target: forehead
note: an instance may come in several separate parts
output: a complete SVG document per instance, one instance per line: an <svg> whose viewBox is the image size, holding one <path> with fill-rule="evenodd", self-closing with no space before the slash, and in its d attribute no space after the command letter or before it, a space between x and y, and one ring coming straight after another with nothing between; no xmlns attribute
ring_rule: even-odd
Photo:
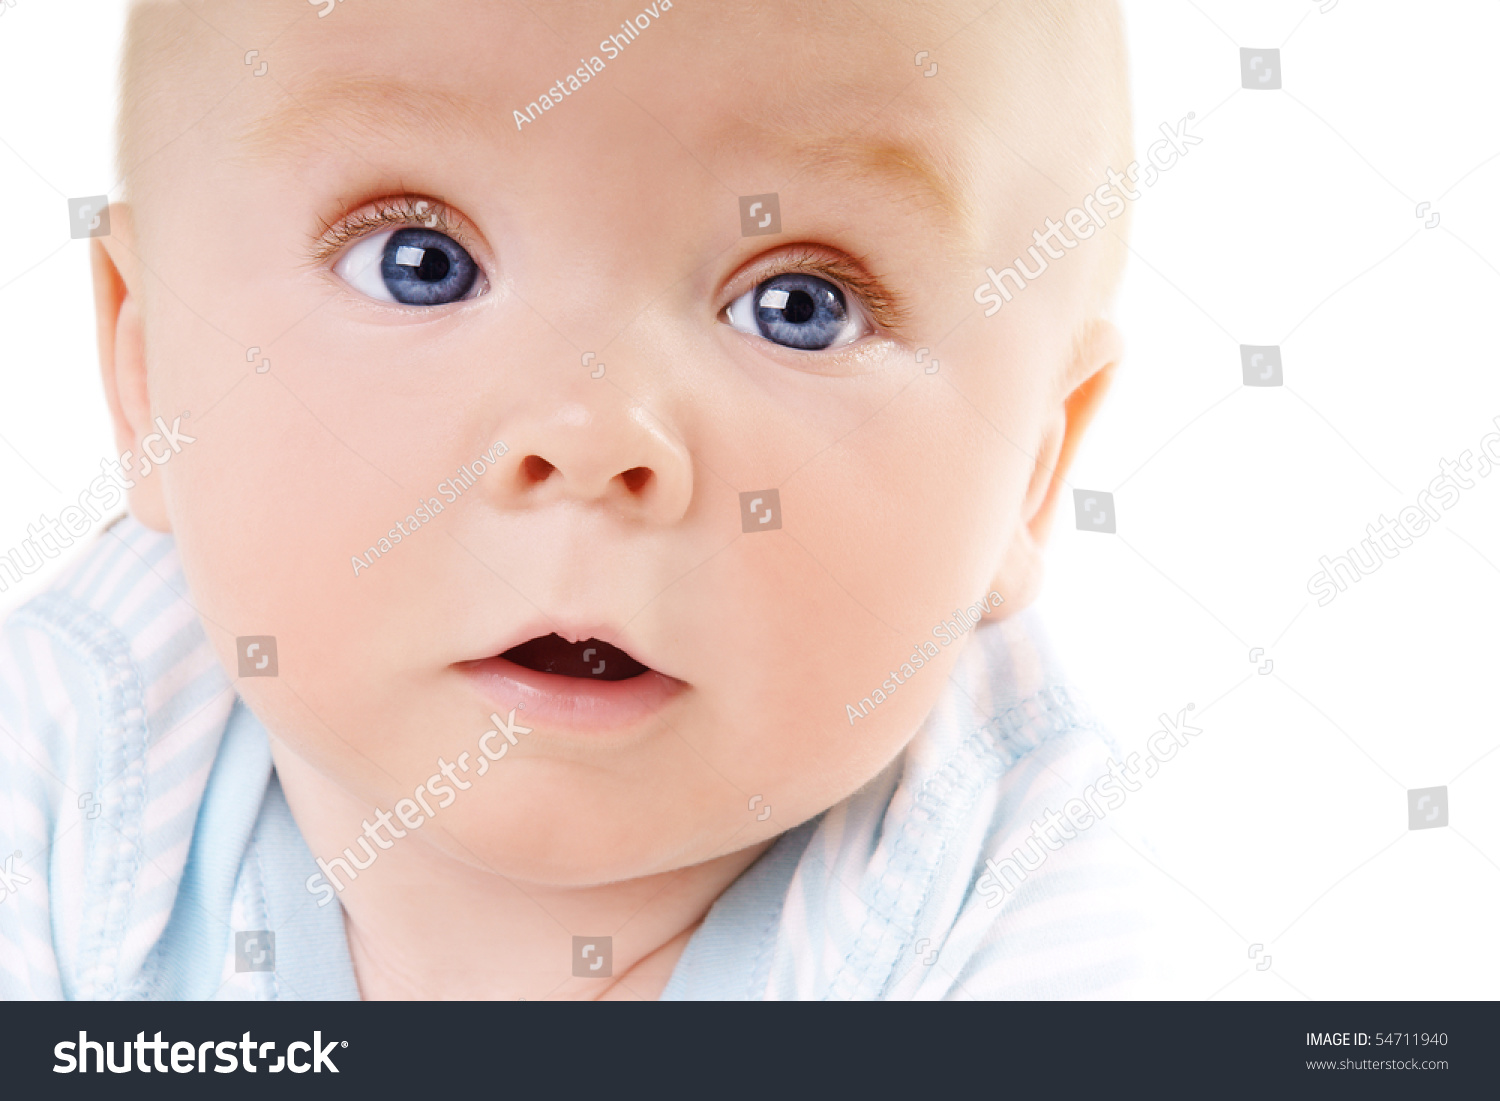
<svg viewBox="0 0 1500 1101"><path fill-rule="evenodd" d="M936 124L957 107L950 92L923 82L905 49L856 8L835 4L812 12L771 3L740 11L733 6L651 4L625 29L595 4L554 4L541 9L546 21L522 7L443 0L442 5L420 2L397 24L373 5L335 9L338 25L301 20L286 29L276 47L279 80L258 103L246 103L237 140L258 157L288 156L329 141L331 127L371 141L422 134L438 140L482 140L516 148L540 145L533 131L578 131L590 116L636 114L640 123L669 134L697 159L730 163L776 151L799 168L847 168L902 179L957 214L963 203L953 164L958 125Z"/></svg>
<svg viewBox="0 0 1500 1101"><path fill-rule="evenodd" d="M528 154L603 117L655 129L737 191L769 155L792 173L813 171L882 180L959 223L973 218L973 184L984 152L1004 144L1005 112L994 109L1021 89L1039 106L1047 102L1046 89L1015 80L1027 52L1025 21L995 10L1009 6L950 3L801 4L788 2L652 3L620 24L621 8L586 0L529 6L479 0L369 0L335 6L325 20L311 4L272 0L251 4L201 3L189 13L181 0L159 0L190 32L200 101L223 95L228 125L221 130L245 155L271 161L339 143L446 142L484 144L501 153ZM926 78L907 42L932 42L945 66L936 80ZM263 42L268 80L259 80L241 62L239 46ZM592 75L575 93L567 78L581 68ZM558 105L538 110L550 87ZM517 128L514 112L535 116Z"/></svg>

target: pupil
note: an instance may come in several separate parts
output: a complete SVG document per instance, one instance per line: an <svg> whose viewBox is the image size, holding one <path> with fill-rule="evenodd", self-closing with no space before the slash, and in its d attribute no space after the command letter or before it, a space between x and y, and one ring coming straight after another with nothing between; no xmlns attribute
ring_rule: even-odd
<svg viewBox="0 0 1500 1101"><path fill-rule="evenodd" d="M783 309L783 315L786 320L794 324L802 324L809 320L815 311L815 304L812 297L804 290L795 290L789 293L787 302Z"/></svg>
<svg viewBox="0 0 1500 1101"><path fill-rule="evenodd" d="M422 258L415 270L418 278L425 282L437 282L442 280L448 273L450 269L450 261L444 252L439 249L428 248L424 250Z"/></svg>

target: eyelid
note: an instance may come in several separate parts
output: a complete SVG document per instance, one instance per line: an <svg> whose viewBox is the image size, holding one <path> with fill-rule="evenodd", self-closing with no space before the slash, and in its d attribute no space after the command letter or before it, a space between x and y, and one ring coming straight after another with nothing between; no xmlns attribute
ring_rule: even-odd
<svg viewBox="0 0 1500 1101"><path fill-rule="evenodd" d="M451 237L473 256L476 250L481 251L462 218L449 206L441 201L418 195L399 195L372 200L331 223L325 223L324 231L313 243L313 260L316 265L324 265L354 243L384 229L415 227L428 228Z"/></svg>
<svg viewBox="0 0 1500 1101"><path fill-rule="evenodd" d="M725 302L718 309L719 314L744 293L765 281L781 274L804 273L825 278L852 292L878 328L889 333L899 333L906 320L906 307L863 262L831 248L809 244L798 244L783 249L746 265L729 281L724 292Z"/></svg>

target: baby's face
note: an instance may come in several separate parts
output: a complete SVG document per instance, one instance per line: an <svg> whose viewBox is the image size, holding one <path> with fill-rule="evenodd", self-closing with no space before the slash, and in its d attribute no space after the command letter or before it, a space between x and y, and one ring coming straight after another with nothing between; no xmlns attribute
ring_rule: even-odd
<svg viewBox="0 0 1500 1101"><path fill-rule="evenodd" d="M279 675L238 679L240 693L268 727L282 774L357 818L394 805L464 752L472 770L493 712L532 729L511 750L416 836L494 872L560 884L610 881L692 864L766 839L842 800L897 756L944 687L959 651L932 630L995 589L1015 605L1032 581L1024 552L1050 479L1088 258L1071 255L991 319L973 299L985 266L1023 253L1033 230L1066 207L1048 151L1045 90L1018 116L989 35L955 4L916 14L903 4L852 5L659 3L627 38L618 4L350 0L327 13L290 0L239 11L211 3L183 113L194 125L139 172L150 410L195 436L151 483L179 546L195 602L232 676L236 636L275 636ZM941 71L925 78L907 43L933 48Z"/></svg>

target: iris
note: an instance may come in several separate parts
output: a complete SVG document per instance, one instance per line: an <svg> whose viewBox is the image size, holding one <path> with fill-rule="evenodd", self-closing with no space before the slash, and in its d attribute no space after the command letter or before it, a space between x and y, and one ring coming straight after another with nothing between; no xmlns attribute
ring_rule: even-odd
<svg viewBox="0 0 1500 1101"><path fill-rule="evenodd" d="M829 281L804 273L785 273L762 282L753 290L754 322L760 335L777 344L801 350L820 350L831 346L845 334L850 324L850 316L842 290Z"/></svg>
<svg viewBox="0 0 1500 1101"><path fill-rule="evenodd" d="M463 299L472 288L479 274L478 266L463 247L445 234L424 228L406 228L392 233L384 245L380 260L380 274L385 287L397 302L410 305L429 306L442 305Z"/></svg>

